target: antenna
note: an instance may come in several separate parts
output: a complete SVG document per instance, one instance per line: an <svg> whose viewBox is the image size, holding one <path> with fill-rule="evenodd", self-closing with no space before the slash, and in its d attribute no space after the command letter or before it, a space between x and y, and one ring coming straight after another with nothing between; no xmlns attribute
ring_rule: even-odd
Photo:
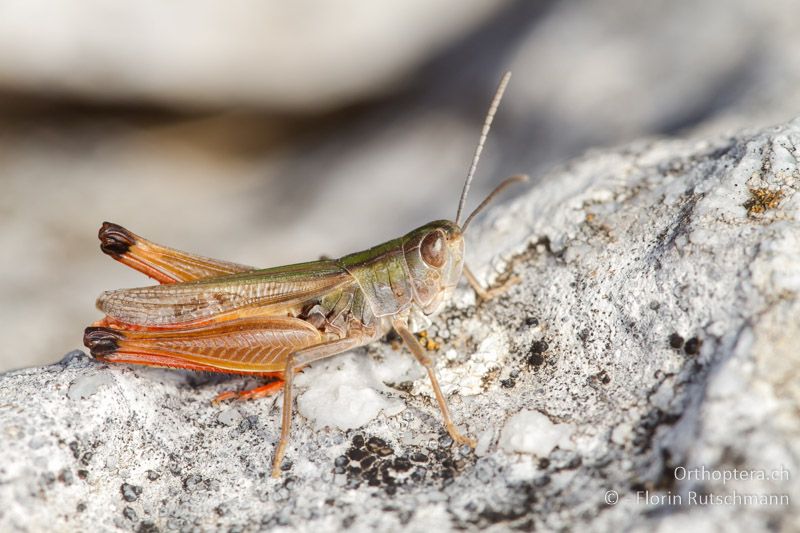
<svg viewBox="0 0 800 533"><path fill-rule="evenodd" d="M471 182L476 170L478 162L491 126L493 120L507 85L511 77L511 72L507 71L503 76L496 91L486 116L478 143L461 195L455 221L456 225L458 225L464 207Z"/></svg>
<svg viewBox="0 0 800 533"><path fill-rule="evenodd" d="M529 180L528 175L515 175L506 179L497 186L475 209L467 218L461 228L462 233L465 233L468 225L478 213L484 209L499 193L515 182L525 182Z"/></svg>

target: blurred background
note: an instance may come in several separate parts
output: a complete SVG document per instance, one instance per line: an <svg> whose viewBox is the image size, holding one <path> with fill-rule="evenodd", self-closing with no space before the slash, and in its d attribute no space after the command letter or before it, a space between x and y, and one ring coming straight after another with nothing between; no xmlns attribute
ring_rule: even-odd
<svg viewBox="0 0 800 533"><path fill-rule="evenodd" d="M187 0L130 2L99 0L54 3L43 0L0 0L0 370L53 362L81 344L83 327L100 317L93 304L101 290L148 284L149 280L101 255L95 233L103 220L115 221L154 241L209 256L262 267L363 250L434 218L452 217L486 109L502 71L510 68L515 74L494 126L473 189L471 206L501 178L520 171L536 176L590 148L614 145L645 136L712 135L784 121L800 114L800 5L796 0L580 1L343 0L282 2Z"/></svg>

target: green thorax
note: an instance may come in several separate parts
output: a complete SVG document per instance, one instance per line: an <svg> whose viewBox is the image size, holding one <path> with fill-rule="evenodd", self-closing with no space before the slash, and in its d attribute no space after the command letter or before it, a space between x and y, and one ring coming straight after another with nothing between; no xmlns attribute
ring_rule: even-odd
<svg viewBox="0 0 800 533"><path fill-rule="evenodd" d="M403 245L407 237L401 237L387 242L364 251L355 253L342 257L338 262L344 268L356 279L375 315L379 317L395 314L409 307L413 299L412 286L404 256Z"/></svg>

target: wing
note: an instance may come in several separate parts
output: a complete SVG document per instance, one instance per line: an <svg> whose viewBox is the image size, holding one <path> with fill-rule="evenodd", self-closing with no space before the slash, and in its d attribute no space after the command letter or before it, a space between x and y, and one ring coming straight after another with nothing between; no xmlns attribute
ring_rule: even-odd
<svg viewBox="0 0 800 533"><path fill-rule="evenodd" d="M199 325L230 320L250 316L297 314L305 303L320 297L329 291L356 283L351 275L335 262L326 260L248 272L190 282L103 292L97 302L97 307L108 316L106 323L120 323L125 330L132 326L166 328L183 327L190 324Z"/></svg>
<svg viewBox="0 0 800 533"><path fill-rule="evenodd" d="M288 356L297 350L324 342L323 335L305 320L288 317L259 317L234 320L209 326L191 327L169 331L142 331L122 330L105 327L88 327L84 335L84 342L94 357L106 361L222 372L263 374L283 371Z"/></svg>
<svg viewBox="0 0 800 533"><path fill-rule="evenodd" d="M99 231L98 236L101 242L101 250L114 259L145 274L163 284L191 281L255 270L253 267L208 258L165 247L149 241L116 224L104 222Z"/></svg>

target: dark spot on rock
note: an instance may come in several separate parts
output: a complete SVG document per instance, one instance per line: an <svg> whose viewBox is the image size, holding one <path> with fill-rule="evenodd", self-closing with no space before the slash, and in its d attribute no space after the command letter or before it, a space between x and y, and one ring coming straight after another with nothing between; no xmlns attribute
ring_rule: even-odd
<svg viewBox="0 0 800 533"><path fill-rule="evenodd" d="M678 350L683 347L684 341L683 337L677 333L672 333L669 337L669 343L670 347Z"/></svg>
<svg viewBox="0 0 800 533"><path fill-rule="evenodd" d="M350 460L347 456L343 455L337 457L334 462L334 466L339 467L343 467L348 465Z"/></svg>
<svg viewBox="0 0 800 533"><path fill-rule="evenodd" d="M81 469L77 471L77 474L80 479L85 480L88 476L88 471L83 469Z"/></svg>
<svg viewBox="0 0 800 533"><path fill-rule="evenodd" d="M658 476L654 481L653 485L653 489L665 491L672 491L676 486L679 475L676 475L676 469L680 466L675 464L672 458L672 453L666 449L661 449L661 453L662 465L661 470Z"/></svg>
<svg viewBox="0 0 800 533"><path fill-rule="evenodd" d="M544 362L544 356L540 353L532 353L527 359L527 364L535 368L540 367Z"/></svg>
<svg viewBox="0 0 800 533"><path fill-rule="evenodd" d="M550 460L547 458L541 458L538 463L538 468L543 470L548 468L550 464Z"/></svg>
<svg viewBox="0 0 800 533"><path fill-rule="evenodd" d="M126 506L123 510L122 514L127 520L132 521L136 521L137 517L137 515L136 511L132 508L128 506Z"/></svg>
<svg viewBox="0 0 800 533"><path fill-rule="evenodd" d="M70 469L64 469L59 473L58 480L66 485L71 485L74 481L74 476Z"/></svg>
<svg viewBox="0 0 800 533"><path fill-rule="evenodd" d="M142 493L142 487L126 483L123 483L120 488L120 491L124 500L129 502L133 502L137 500Z"/></svg>
<svg viewBox="0 0 800 533"><path fill-rule="evenodd" d="M632 442L635 448L637 453L642 453L650 448L656 429L661 425L671 425L679 421L680 415L674 414L666 413L660 409L656 408L646 414L641 420L639 424L634 431L635 435Z"/></svg>
<svg viewBox="0 0 800 533"><path fill-rule="evenodd" d="M452 439L447 435L440 435L441 439L437 440L435 448L429 452L437 459L434 461L418 447L414 447L403 455L395 456L395 450L384 440L377 437L369 437L365 443L365 450L358 450L367 455L357 463L349 460L352 448L345 454L349 467L337 467L337 473L347 474L345 489L354 489L365 484L371 487L380 487L389 495L395 494L398 487L438 482L440 489L452 482L453 478L469 464L474 462L474 455L456 460L452 453ZM423 467L418 463L428 463ZM442 444L445 448L438 448Z"/></svg>
<svg viewBox="0 0 800 533"><path fill-rule="evenodd" d="M525 322L526 325L529 326L534 327L539 325L539 321L538 318L534 317L526 317Z"/></svg>
<svg viewBox="0 0 800 533"><path fill-rule="evenodd" d="M413 389L413 381L404 381L399 383L385 383L389 386L399 391L407 393L411 393Z"/></svg>
<svg viewBox="0 0 800 533"><path fill-rule="evenodd" d="M540 341L535 341L532 345L531 349L531 353L538 353L540 354L545 352L548 350L549 346L547 342L543 340L538 340Z"/></svg>
<svg viewBox="0 0 800 533"><path fill-rule="evenodd" d="M76 507L76 511L79 512L83 512L85 511L87 507L85 503L81 502L79 502Z"/></svg>
<svg viewBox="0 0 800 533"><path fill-rule="evenodd" d="M352 460L358 462L360 461L368 455L367 451L361 448L352 448L347 452L347 456Z"/></svg>
<svg viewBox="0 0 800 533"><path fill-rule="evenodd" d="M85 465L88 465L93 457L93 453L91 452L85 452L81 458L80 462Z"/></svg>
<svg viewBox="0 0 800 533"><path fill-rule="evenodd" d="M183 481L183 486L185 490L190 491L194 491L200 489L204 483L202 478L198 475L188 475Z"/></svg>
<svg viewBox="0 0 800 533"><path fill-rule="evenodd" d="M418 467L411 473L411 479L418 483L424 480L427 474L427 469L423 467Z"/></svg>
<svg viewBox="0 0 800 533"><path fill-rule="evenodd" d="M136 531L139 533L159 533L159 529L153 522L149 521L142 521Z"/></svg>
<svg viewBox="0 0 800 533"><path fill-rule="evenodd" d="M510 378L506 379L504 379L500 381L501 387L508 389L510 389L514 387L516 383L514 379Z"/></svg>
<svg viewBox="0 0 800 533"><path fill-rule="evenodd" d="M684 350L687 355L695 355L699 352L702 345L702 341L696 337L692 337L686 341L684 346Z"/></svg>
<svg viewBox="0 0 800 533"><path fill-rule="evenodd" d="M428 456L422 453L417 452L411 455L410 459L415 462L420 463L427 463L429 459Z"/></svg>
<svg viewBox="0 0 800 533"><path fill-rule="evenodd" d="M226 515L230 512L228 507L226 503L222 503L215 508L215 513L216 511L217 515L221 517Z"/></svg>
<svg viewBox="0 0 800 533"><path fill-rule="evenodd" d="M611 379L606 370L604 369L598 373L593 377L599 382L604 385L606 385L610 383Z"/></svg>
<svg viewBox="0 0 800 533"><path fill-rule="evenodd" d="M160 475L159 473L153 470L147 470L146 475L147 479L150 481L154 481L158 479L159 479Z"/></svg>
<svg viewBox="0 0 800 533"><path fill-rule="evenodd" d="M379 438L375 437L371 437L366 443L366 447L369 451L382 457L390 455L393 453L393 449L383 440Z"/></svg>
<svg viewBox="0 0 800 533"><path fill-rule="evenodd" d="M404 457L398 457L394 459L393 465L395 469L399 471L404 472L408 470L412 467L412 464L408 458L403 456Z"/></svg>
<svg viewBox="0 0 800 533"><path fill-rule="evenodd" d="M77 441L72 441L68 445L75 459L78 459L80 455L79 450L79 445Z"/></svg>
<svg viewBox="0 0 800 533"><path fill-rule="evenodd" d="M360 435L355 435L352 440L352 445L357 448L360 448L364 446L365 442L365 441L363 436L359 434Z"/></svg>

